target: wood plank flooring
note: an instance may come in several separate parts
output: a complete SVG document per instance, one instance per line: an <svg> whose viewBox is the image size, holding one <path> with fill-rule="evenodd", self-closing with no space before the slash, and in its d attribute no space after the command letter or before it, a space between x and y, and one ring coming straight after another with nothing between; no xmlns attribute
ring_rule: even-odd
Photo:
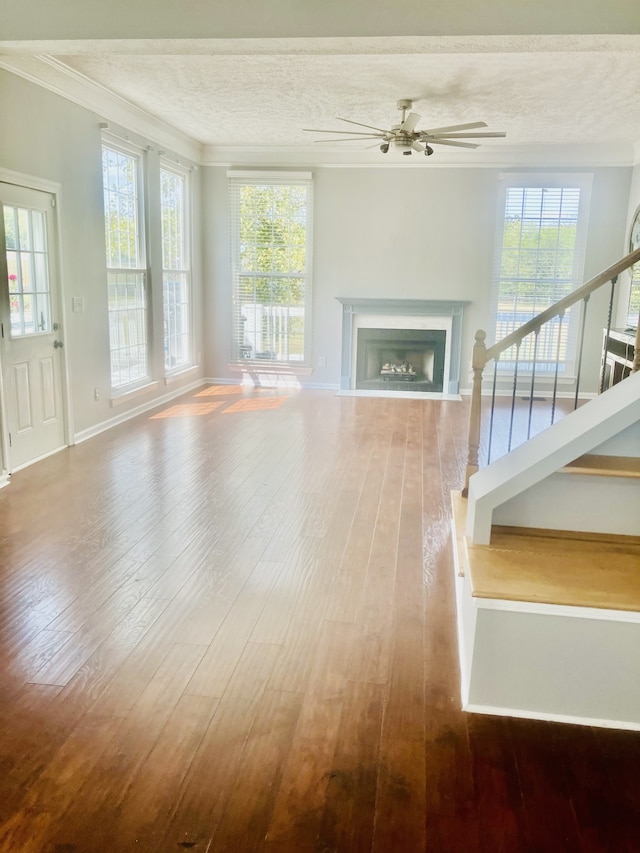
<svg viewBox="0 0 640 853"><path fill-rule="evenodd" d="M464 402L336 397L330 392L245 391L234 386L209 386L22 471L0 493L0 851L50 853L203 851L235 853L480 853L637 852L640 821L640 734L468 715L460 712L450 524L450 492L463 484L468 405Z"/></svg>

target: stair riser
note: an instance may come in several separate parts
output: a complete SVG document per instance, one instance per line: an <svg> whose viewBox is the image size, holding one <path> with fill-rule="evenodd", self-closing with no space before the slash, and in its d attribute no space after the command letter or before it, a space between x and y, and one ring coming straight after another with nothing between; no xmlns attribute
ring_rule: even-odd
<svg viewBox="0 0 640 853"><path fill-rule="evenodd" d="M516 527L566 530L636 536L640 534L640 519L637 512L640 502L640 481L627 478L556 473L513 498L495 509L493 515L493 524Z"/></svg>

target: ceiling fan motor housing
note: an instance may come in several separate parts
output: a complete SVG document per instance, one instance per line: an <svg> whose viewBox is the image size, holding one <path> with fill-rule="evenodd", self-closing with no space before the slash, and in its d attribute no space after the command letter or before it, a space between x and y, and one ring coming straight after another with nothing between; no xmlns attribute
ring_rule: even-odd
<svg viewBox="0 0 640 853"><path fill-rule="evenodd" d="M404 150L411 150L413 143L413 138L404 135L394 137L393 142L395 147Z"/></svg>

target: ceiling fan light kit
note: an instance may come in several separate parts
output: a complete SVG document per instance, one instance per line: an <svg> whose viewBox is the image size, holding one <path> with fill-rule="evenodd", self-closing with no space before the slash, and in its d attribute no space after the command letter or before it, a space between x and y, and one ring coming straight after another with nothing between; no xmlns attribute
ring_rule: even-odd
<svg viewBox="0 0 640 853"><path fill-rule="evenodd" d="M415 130L422 117L412 112L413 102L408 99L399 99L396 106L402 114L401 121L387 130L337 116L338 120L364 128L369 132L353 131L304 129L305 132L338 134L341 138L315 140L315 143L358 142L377 140L374 144L366 147L371 148L378 147L383 154L387 154L392 146L406 156L410 156L414 151L430 157L434 152L433 145L442 145L454 147L474 149L479 147L479 143L465 141L471 139L502 138L506 136L506 132L490 132L486 131L468 132L487 127L486 123L481 121L424 130Z"/></svg>

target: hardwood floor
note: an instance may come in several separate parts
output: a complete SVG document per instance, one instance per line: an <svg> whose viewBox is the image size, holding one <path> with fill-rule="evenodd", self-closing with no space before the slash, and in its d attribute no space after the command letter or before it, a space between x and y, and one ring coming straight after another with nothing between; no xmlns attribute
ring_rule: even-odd
<svg viewBox="0 0 640 853"><path fill-rule="evenodd" d="M450 530L450 490L461 487L466 457L466 402L335 397L331 392L288 393L210 386L17 473L0 495L0 662L0 850L45 853L205 851L212 853L352 853L504 853L572 851L638 851L640 734L468 715L460 712Z"/></svg>

